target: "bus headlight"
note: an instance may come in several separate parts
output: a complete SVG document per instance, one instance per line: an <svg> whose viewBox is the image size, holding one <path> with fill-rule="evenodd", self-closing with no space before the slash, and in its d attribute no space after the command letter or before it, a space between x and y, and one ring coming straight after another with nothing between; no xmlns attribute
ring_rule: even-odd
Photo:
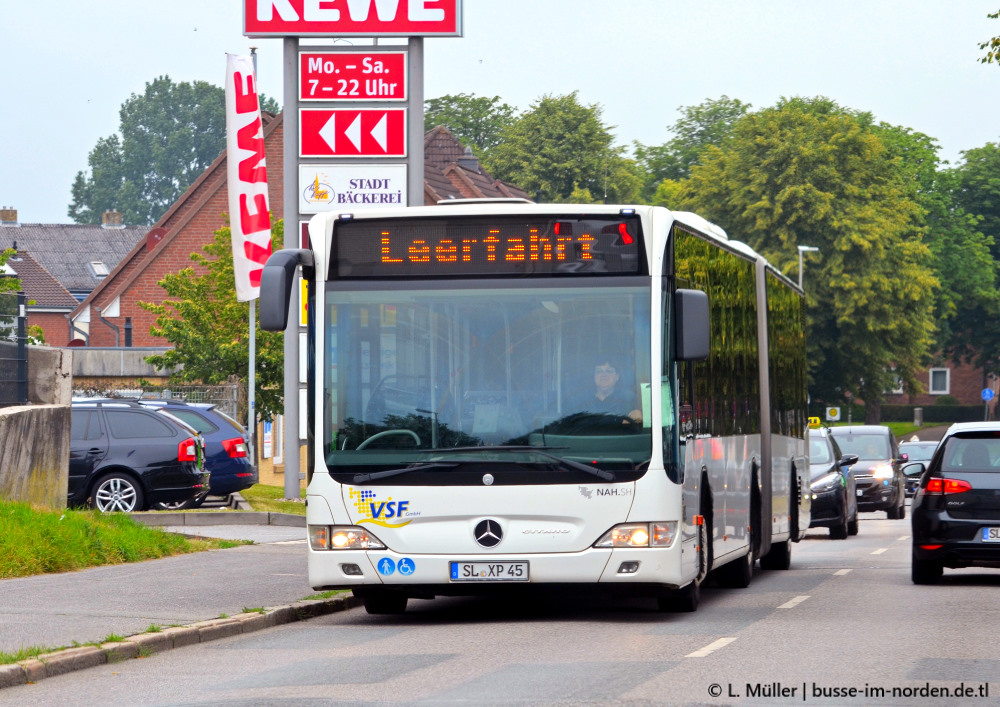
<svg viewBox="0 0 1000 707"><path fill-rule="evenodd" d="M678 525L676 521L660 521L662 522L620 524L607 531L593 546L600 548L627 548L650 547L666 547L672 545Z"/></svg>
<svg viewBox="0 0 1000 707"><path fill-rule="evenodd" d="M308 531L310 546L312 550L350 550L385 549L386 546L366 529L358 526L341 526L309 525Z"/></svg>

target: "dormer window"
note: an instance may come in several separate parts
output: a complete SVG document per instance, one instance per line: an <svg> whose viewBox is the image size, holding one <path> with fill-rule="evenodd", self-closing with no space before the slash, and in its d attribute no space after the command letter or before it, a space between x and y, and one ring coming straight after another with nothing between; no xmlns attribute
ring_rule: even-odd
<svg viewBox="0 0 1000 707"><path fill-rule="evenodd" d="M102 280L108 276L110 271L107 265L101 261L90 261L88 264L88 269L93 277L99 280Z"/></svg>

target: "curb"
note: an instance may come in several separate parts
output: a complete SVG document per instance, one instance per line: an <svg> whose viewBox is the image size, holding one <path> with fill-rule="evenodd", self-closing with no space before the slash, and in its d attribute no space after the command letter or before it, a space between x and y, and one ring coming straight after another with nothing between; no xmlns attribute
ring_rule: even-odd
<svg viewBox="0 0 1000 707"><path fill-rule="evenodd" d="M351 595L345 595L323 600L303 600L291 605L266 608L263 613L250 612L224 618L207 620L184 626L166 628L159 632L136 634L118 642L73 647L55 651L12 664L0 665L0 689L37 682L42 679L101 665L115 663L185 646L247 633L342 611L361 605L361 600Z"/></svg>
<svg viewBox="0 0 1000 707"><path fill-rule="evenodd" d="M131 518L137 522L149 526L186 526L197 527L225 525L271 525L301 527L306 527L306 517L302 515L272 512L240 511L205 512L195 513L160 511L144 511L129 514Z"/></svg>

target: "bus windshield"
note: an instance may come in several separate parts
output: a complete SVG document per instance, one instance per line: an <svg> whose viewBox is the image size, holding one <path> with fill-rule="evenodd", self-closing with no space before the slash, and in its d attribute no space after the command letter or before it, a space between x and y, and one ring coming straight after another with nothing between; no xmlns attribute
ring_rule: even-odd
<svg viewBox="0 0 1000 707"><path fill-rule="evenodd" d="M324 452L329 471L351 473L397 470L411 465L423 475L449 473L458 465L491 462L531 469L560 469L553 459L611 470L643 470L650 459L652 442L650 412L650 292L647 278L585 278L509 283L478 281L366 283L327 283L325 297Z"/></svg>

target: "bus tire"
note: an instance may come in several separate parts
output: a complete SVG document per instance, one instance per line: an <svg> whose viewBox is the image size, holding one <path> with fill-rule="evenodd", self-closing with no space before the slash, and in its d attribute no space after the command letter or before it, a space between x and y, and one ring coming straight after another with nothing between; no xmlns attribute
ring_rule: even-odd
<svg viewBox="0 0 1000 707"><path fill-rule="evenodd" d="M370 594L366 594L363 598L365 609L368 614L379 615L397 615L404 614L407 606L408 599L406 595L393 592L389 592L377 591Z"/></svg>
<svg viewBox="0 0 1000 707"><path fill-rule="evenodd" d="M762 569L771 570L789 570L791 562L791 540L790 538L781 543L772 544L770 551L761 558L760 562Z"/></svg>
<svg viewBox="0 0 1000 707"><path fill-rule="evenodd" d="M754 561L752 548L751 547L745 555L724 565L716 570L716 579L721 586L728 588L745 588L749 586L752 581L755 561Z"/></svg>
<svg viewBox="0 0 1000 707"><path fill-rule="evenodd" d="M682 588L671 592L665 596L657 597L658 606L661 611L690 613L696 611L700 603L700 587L708 572L707 565L708 559L707 534L706 525L702 523L699 527L698 549L699 555L699 572L695 579L689 584Z"/></svg>

